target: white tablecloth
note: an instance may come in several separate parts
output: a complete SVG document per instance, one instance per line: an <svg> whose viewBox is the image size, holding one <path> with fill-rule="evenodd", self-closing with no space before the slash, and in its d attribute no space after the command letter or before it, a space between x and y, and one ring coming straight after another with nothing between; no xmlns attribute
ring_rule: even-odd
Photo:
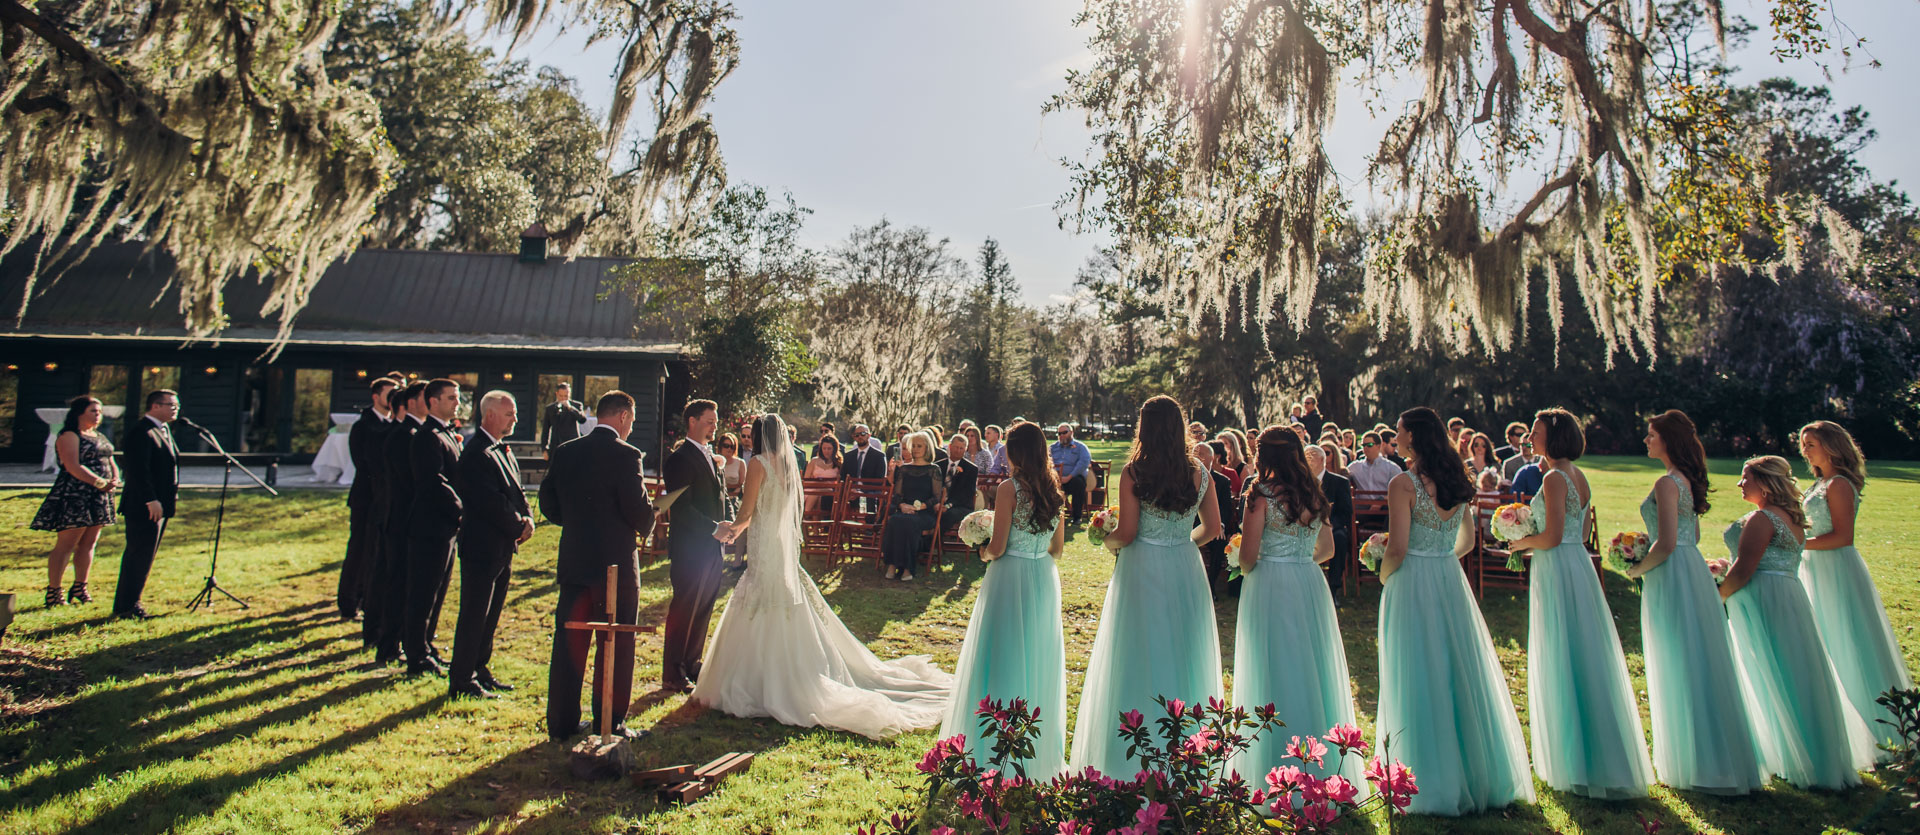
<svg viewBox="0 0 1920 835"><path fill-rule="evenodd" d="M50 427L45 445L41 472L56 472L58 461L56 446L58 433L68 411L68 407L35 408L35 414ZM125 406L102 406L103 421L123 417L125 410ZM118 444L117 437L113 443ZM103 425L102 429L108 428Z"/></svg>
<svg viewBox="0 0 1920 835"><path fill-rule="evenodd" d="M347 433L329 433L315 457L312 465L314 482L327 483L352 484L356 471L349 455L348 437Z"/></svg>

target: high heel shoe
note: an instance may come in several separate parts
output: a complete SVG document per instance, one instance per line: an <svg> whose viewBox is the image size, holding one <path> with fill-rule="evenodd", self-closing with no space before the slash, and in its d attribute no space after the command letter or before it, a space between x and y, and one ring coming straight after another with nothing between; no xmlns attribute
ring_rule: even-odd
<svg viewBox="0 0 1920 835"><path fill-rule="evenodd" d="M76 604L85 604L93 602L87 582L75 582L68 591L67 596L70 602Z"/></svg>
<svg viewBox="0 0 1920 835"><path fill-rule="evenodd" d="M45 600L46 607L51 608L65 605L65 600L62 590L57 586L51 586L46 589Z"/></svg>

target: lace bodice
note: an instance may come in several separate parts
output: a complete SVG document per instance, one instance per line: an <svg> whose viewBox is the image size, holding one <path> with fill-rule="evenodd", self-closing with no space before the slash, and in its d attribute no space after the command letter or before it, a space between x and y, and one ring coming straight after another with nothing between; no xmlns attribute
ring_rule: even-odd
<svg viewBox="0 0 1920 835"><path fill-rule="evenodd" d="M1548 470L1547 476L1558 474L1565 482L1566 493L1564 501L1564 513L1562 539L1560 544L1578 544L1584 541L1586 509L1581 502L1578 490L1571 477L1558 470ZM1535 494L1530 503L1540 530L1546 530L1546 492L1544 488Z"/></svg>
<svg viewBox="0 0 1920 835"><path fill-rule="evenodd" d="M1054 526L1048 526L1040 530L1035 530L1031 527L1032 515L1032 500L1022 484L1015 480L1014 485L1015 494L1012 509L1012 516L1005 553L1011 555L1046 556L1054 533Z"/></svg>
<svg viewBox="0 0 1920 835"><path fill-rule="evenodd" d="M1298 524L1297 515L1262 488L1257 488L1266 499L1259 559L1263 561L1311 563L1323 521L1317 518L1305 525Z"/></svg>
<svg viewBox="0 0 1920 835"><path fill-rule="evenodd" d="M1212 477L1202 479L1202 491L1192 506L1182 512L1168 512L1144 503L1139 504L1140 516L1136 539L1154 544L1173 545L1190 542L1197 514L1213 484ZM1199 471L1195 468L1188 475L1196 475Z"/></svg>
<svg viewBox="0 0 1920 835"><path fill-rule="evenodd" d="M1834 528L1831 509L1827 496L1835 476L1819 480L1804 496L1802 505L1807 519L1807 532L1810 537L1826 535L1832 532ZM1855 498L1856 514L1860 502L1860 498L1856 491Z"/></svg>
<svg viewBox="0 0 1920 835"><path fill-rule="evenodd" d="M1664 476L1673 481L1678 490L1676 543L1692 544L1699 542L1698 517L1694 507L1691 491L1685 481L1672 474ZM1640 513L1646 533L1657 538L1659 521L1657 500L1651 492L1643 501L1640 507Z"/></svg>
<svg viewBox="0 0 1920 835"><path fill-rule="evenodd" d="M1773 526L1774 534L1760 560L1757 571L1796 574L1800 563L1803 543L1794 536L1789 526L1770 511L1759 511ZM1737 561L1739 554L1739 544L1746 524L1755 518L1753 513L1729 525L1723 536L1731 558Z"/></svg>
<svg viewBox="0 0 1920 835"><path fill-rule="evenodd" d="M1451 556L1462 519L1468 514L1463 510L1457 510L1451 518L1445 518L1425 488L1422 479L1415 473L1407 473L1417 494L1412 508L1410 534L1407 546L1409 554L1444 555Z"/></svg>

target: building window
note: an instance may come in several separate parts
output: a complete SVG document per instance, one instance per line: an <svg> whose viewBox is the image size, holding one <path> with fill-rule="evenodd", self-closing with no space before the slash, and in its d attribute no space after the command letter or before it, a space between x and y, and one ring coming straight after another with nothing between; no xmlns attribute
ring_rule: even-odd
<svg viewBox="0 0 1920 835"><path fill-rule="evenodd" d="M128 390L129 376L127 367L118 365L97 365L91 367L87 393L100 400L103 406L128 406ZM136 408L128 411L138 412L142 411Z"/></svg>
<svg viewBox="0 0 1920 835"><path fill-rule="evenodd" d="M586 375L583 396L579 398L590 414L595 407L600 397L609 392L620 388L620 377L616 375Z"/></svg>
<svg viewBox="0 0 1920 835"><path fill-rule="evenodd" d="M538 375L537 386L537 401L533 410L537 417L534 438L544 440L546 429L546 406L559 400L558 388L562 383L573 386L573 374L546 373ZM578 400L579 391L574 391L569 394L570 399Z"/></svg>
<svg viewBox="0 0 1920 835"><path fill-rule="evenodd" d="M143 368L140 381L140 390L143 401L146 394L163 389L179 392L181 369L177 366L148 366ZM140 406L144 409L144 401Z"/></svg>
<svg viewBox="0 0 1920 835"><path fill-rule="evenodd" d="M17 365L0 365L0 448L11 447L13 443L14 423L18 409L18 376Z"/></svg>
<svg viewBox="0 0 1920 835"><path fill-rule="evenodd" d="M333 374L331 369L295 369L292 416L292 442L290 451L294 453L314 453L319 450L331 426L330 412Z"/></svg>
<svg viewBox="0 0 1920 835"><path fill-rule="evenodd" d="M459 425L474 422L473 412L478 396L478 389L480 376L478 372L448 373L447 378L457 383L459 398L454 419Z"/></svg>

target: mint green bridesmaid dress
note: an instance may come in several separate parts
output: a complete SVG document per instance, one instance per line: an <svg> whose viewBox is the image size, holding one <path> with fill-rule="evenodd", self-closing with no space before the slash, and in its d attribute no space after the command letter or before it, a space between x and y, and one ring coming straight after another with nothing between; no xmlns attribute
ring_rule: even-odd
<svg viewBox="0 0 1920 835"><path fill-rule="evenodd" d="M1749 704L1763 769L1803 788L1839 789L1861 785L1860 770L1871 768L1875 757L1872 737L1852 705L1842 696L1835 671L1820 640L1809 600L1797 573L1803 544L1783 521L1768 511L1756 511L1729 526L1723 539L1736 562L1740 538L1746 524L1770 524L1775 532L1750 581L1726 600L1734 650L1743 690Z"/></svg>
<svg viewBox="0 0 1920 835"><path fill-rule="evenodd" d="M1269 771L1286 763L1285 747L1294 736L1322 736L1334 725L1356 723L1347 661L1330 589L1321 568L1313 559L1323 521L1300 526L1296 515L1268 497L1265 508L1259 558L1254 569L1246 573L1239 600L1235 647L1233 703L1250 711L1271 703L1286 726L1258 739L1231 766L1258 788ZM1324 766L1301 766L1321 779L1336 774L1362 786L1363 758L1357 754L1343 757L1330 745Z"/></svg>
<svg viewBox="0 0 1920 835"><path fill-rule="evenodd" d="M1112 778L1131 779L1141 767L1127 757L1127 743L1118 735L1121 714L1133 709L1143 714L1149 726L1166 712L1154 702L1156 696L1182 700L1189 705L1224 696L1218 633L1213 605L1199 550L1191 538L1197 514L1205 496L1203 492L1193 506L1174 513L1141 504L1137 537L1119 551L1088 665L1072 743L1071 769L1078 771L1090 765ZM1212 478L1204 478L1205 490L1212 491Z"/></svg>
<svg viewBox="0 0 1920 835"><path fill-rule="evenodd" d="M1546 477L1559 476L1565 483L1566 497L1562 508L1548 508L1544 489L1532 498L1532 510L1544 529L1548 513L1565 513L1562 540L1557 546L1536 550L1530 561L1528 691L1533 766L1543 781L1557 790L1603 799L1643 798L1653 777L1637 703L1613 619L1583 539L1587 508L1569 475L1554 469Z"/></svg>
<svg viewBox="0 0 1920 835"><path fill-rule="evenodd" d="M1667 560L1643 574L1642 642L1653 735L1653 764L1659 781L1676 789L1726 795L1744 794L1765 786L1749 711L1739 687L1724 606L1698 545L1699 531L1691 490L1682 478L1668 474L1678 489L1676 542ZM1659 522L1657 500L1650 493L1639 509L1648 533L1657 535Z"/></svg>
<svg viewBox="0 0 1920 835"><path fill-rule="evenodd" d="M1030 524L1032 504L1024 489L1016 482L1011 524L1005 553L987 565L957 664L955 697L940 727L941 739L964 733L978 761L984 765L991 750L975 744L981 739L980 727L987 722L974 714L983 697L1009 703L1017 697L1039 711L1038 737L1034 742L1034 756L1023 764L1027 778L1049 780L1064 769L1067 731L1065 658L1058 570L1048 549L1054 534L1053 528L1033 529Z"/></svg>
<svg viewBox="0 0 1920 835"><path fill-rule="evenodd" d="M1535 797L1526 748L1508 686L1486 626L1453 548L1460 524L1473 514L1469 506L1444 519L1418 477L1403 473L1416 489L1406 559L1383 584L1378 623L1380 694L1375 750L1390 746L1387 754L1412 768L1419 788L1409 808L1414 813L1452 816L1505 807L1517 801L1532 802Z"/></svg>
<svg viewBox="0 0 1920 835"><path fill-rule="evenodd" d="M1880 743L1901 743L1894 727L1877 720L1892 720L1891 713L1875 701L1886 689L1914 687L1881 599L1860 553L1853 545L1835 549L1806 549L1798 572L1810 598L1819 634L1839 677L1843 692ZM1835 478L1822 479L1802 498L1810 537L1831 533L1834 525L1827 496ZM1882 751L1877 757L1884 762L1892 754ZM1861 499L1856 493L1856 513Z"/></svg>

